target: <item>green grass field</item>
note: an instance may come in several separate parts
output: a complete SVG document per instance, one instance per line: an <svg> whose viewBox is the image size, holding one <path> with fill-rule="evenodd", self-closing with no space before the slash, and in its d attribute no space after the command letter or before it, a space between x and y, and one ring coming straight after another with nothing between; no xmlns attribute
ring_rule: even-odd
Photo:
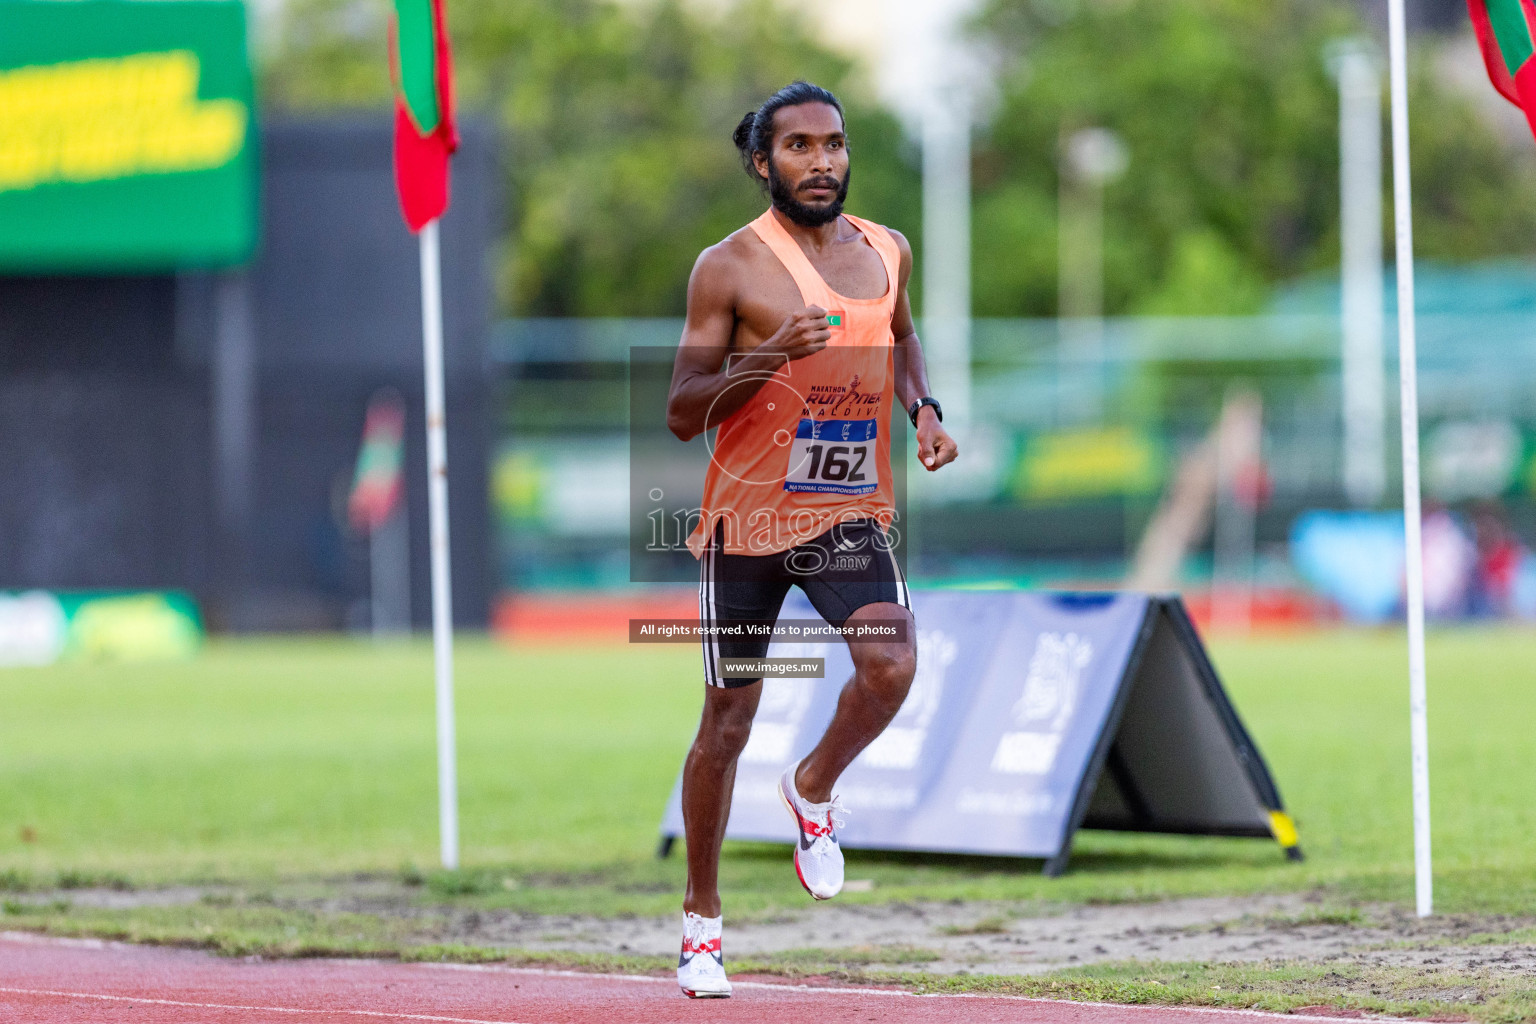
<svg viewBox="0 0 1536 1024"><path fill-rule="evenodd" d="M702 688L692 647L510 647L470 638L457 647L463 872L436 876L436 798L430 648L421 641L383 648L347 639L215 641L194 661L171 664L82 664L0 672L0 874L13 889L107 881L143 886L185 881L264 881L420 870L438 892L477 894L487 905L593 913L671 912L679 901L682 859L654 859L657 821L696 721ZM1412 867L1405 650L1398 632L1342 631L1214 642L1213 657L1300 826L1307 862L1290 865L1271 842L1083 833L1068 876L1043 880L1036 861L850 853L850 877L871 877L876 886L852 900L936 899L1105 900L1315 888L1343 898L1411 902ZM1535 898L1536 633L1509 628L1436 631L1429 642L1430 731L1438 908L1524 913ZM753 912L803 900L780 847L728 843L722 877L732 912Z"/></svg>

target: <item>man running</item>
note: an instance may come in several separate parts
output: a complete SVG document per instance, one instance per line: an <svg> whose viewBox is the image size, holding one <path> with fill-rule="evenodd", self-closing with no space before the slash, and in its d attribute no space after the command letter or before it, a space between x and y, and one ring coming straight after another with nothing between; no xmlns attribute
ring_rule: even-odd
<svg viewBox="0 0 1536 1024"><path fill-rule="evenodd" d="M835 716L814 751L785 771L778 788L801 833L793 859L800 882L815 899L832 898L844 883L834 785L847 766L890 723L908 693L916 666L915 636L906 585L887 536L895 514L890 462L891 402L899 398L916 428L919 460L931 472L952 461L958 453L929 387L907 295L913 255L901 234L842 212L849 186L849 144L839 101L826 90L802 81L788 85L743 119L732 136L749 174L772 199L769 211L701 254L690 279L687 317L669 394L668 427L684 441L717 427L698 525L688 544L701 561L700 618L703 626L774 622L790 586L798 585L830 625L851 628L871 620L901 623L895 641L849 643L855 674L842 690ZM764 657L768 640L723 639L706 631L704 640L705 700L699 731L684 765L682 799L689 872L678 983L689 997L730 995L722 955L718 864L739 756L745 747L762 691L762 679L722 676L720 659Z"/></svg>

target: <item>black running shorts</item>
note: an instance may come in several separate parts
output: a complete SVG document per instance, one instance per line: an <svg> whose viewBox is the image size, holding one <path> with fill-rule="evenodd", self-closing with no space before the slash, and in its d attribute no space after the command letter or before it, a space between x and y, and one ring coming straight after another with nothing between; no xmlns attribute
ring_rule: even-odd
<svg viewBox="0 0 1536 1024"><path fill-rule="evenodd" d="M832 626L841 627L855 610L873 603L893 603L911 610L907 585L882 528L874 519L859 519L840 524L814 539L783 552L761 556L724 554L719 528L701 558L700 623L707 627L736 622L774 623L790 587L797 584L820 615ZM724 679L719 674L719 658L764 658L770 639L720 639L706 630L702 641L706 683L713 686L732 687L752 684L756 679Z"/></svg>

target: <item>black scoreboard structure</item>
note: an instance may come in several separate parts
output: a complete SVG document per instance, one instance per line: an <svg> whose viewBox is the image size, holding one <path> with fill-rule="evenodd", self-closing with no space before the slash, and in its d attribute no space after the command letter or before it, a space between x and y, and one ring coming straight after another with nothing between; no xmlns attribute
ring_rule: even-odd
<svg viewBox="0 0 1536 1024"><path fill-rule="evenodd" d="M194 594L213 628L244 630L325 630L367 620L367 543L347 530L345 508L368 399L383 386L406 397L406 490L411 540L412 618L420 626L430 619L418 246L400 218L392 179L390 118L370 117L269 121L260 135L260 232L254 258L241 268L0 275L0 536L0 589L178 589ZM500 221L492 134L471 121L453 168L453 201L442 227L454 610L461 627L488 621L493 566L487 484L491 423L487 353L492 317L490 262Z"/></svg>

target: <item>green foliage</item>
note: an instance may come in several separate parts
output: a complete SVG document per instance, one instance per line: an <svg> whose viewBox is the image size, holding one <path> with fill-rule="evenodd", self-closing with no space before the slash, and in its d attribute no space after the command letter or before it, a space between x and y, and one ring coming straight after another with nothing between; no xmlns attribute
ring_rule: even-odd
<svg viewBox="0 0 1536 1024"><path fill-rule="evenodd" d="M1212 229L1184 231L1173 238L1164 276L1150 292L1141 298L1135 311L1139 314L1177 316L1193 312L1243 314L1258 312L1266 298L1267 288L1257 269L1249 264L1228 240Z"/></svg>
<svg viewBox="0 0 1536 1024"><path fill-rule="evenodd" d="M1000 54L1000 105L977 155L975 303L979 315L1041 315L1055 312L1057 158L1062 139L1086 125L1109 127L1125 140L1130 156L1128 172L1105 191L1105 301L1109 312L1157 314L1242 314L1261 307L1269 283L1338 263L1338 98L1324 55L1331 41L1362 32L1350 6L1314 0L992 0L977 26ZM1536 222L1536 165L1525 150L1511 155L1466 101L1436 81L1431 52L1415 52L1411 101L1416 252L1423 257L1461 260L1528 251ZM1383 223L1392 226L1389 190Z"/></svg>
<svg viewBox="0 0 1536 1024"><path fill-rule="evenodd" d="M1530 256L1536 234L1536 147L1523 132L1511 150L1491 132L1486 121L1463 97L1448 91L1433 78L1433 54L1415 53L1409 96L1414 217L1413 234L1416 257L1450 263L1479 260L1505 255ZM1389 208L1383 218L1391 246L1392 218ZM1390 154L1386 172L1390 181Z"/></svg>
<svg viewBox="0 0 1536 1024"><path fill-rule="evenodd" d="M1246 314L1261 308L1273 283L1338 264L1337 92L1324 55L1332 41L1363 31L1352 6L1335 0L992 0L974 27L997 60L998 105L977 136L973 232L974 311L983 316L1051 315L1057 304L1057 157L1062 137L1087 125L1110 127L1129 145L1130 167L1106 192L1105 303L1111 314ZM462 110L491 120L501 144L510 222L496 268L502 309L522 316L680 315L689 271L697 253L760 213L764 200L742 172L728 135L744 112L797 76L838 90L848 107L856 176L849 209L902 229L920 250L920 188L914 150L891 115L876 105L849 62L816 42L809 27L768 0L740 0L711 15L679 0L621 4L600 0L456 0L449 8ZM1416 249L1419 256L1455 261L1526 252L1536 231L1536 162L1527 143L1509 152L1467 101L1437 80L1431 42L1411 60ZM390 91L385 53L387 5L368 0L290 0L262 75L266 101L289 110L386 105ZM1382 221L1391 232L1390 193Z"/></svg>
<svg viewBox="0 0 1536 1024"><path fill-rule="evenodd" d="M813 41L799 22L764 0L744 0L712 19L693 13L678 0L622 5L596 0L458 0L449 9L462 109L494 120L502 144L511 224L497 274L505 310L534 316L678 315L684 310L687 275L698 253L759 214L766 202L743 171L729 136L744 113L793 78L806 77L837 91L846 106L857 170L849 209L914 233L919 212L916 172L900 154L900 131L859 89L850 64ZM296 0L286 9L272 60L264 68L265 97L280 106L300 110L343 105L383 105L390 92L384 53L383 7L351 0Z"/></svg>

